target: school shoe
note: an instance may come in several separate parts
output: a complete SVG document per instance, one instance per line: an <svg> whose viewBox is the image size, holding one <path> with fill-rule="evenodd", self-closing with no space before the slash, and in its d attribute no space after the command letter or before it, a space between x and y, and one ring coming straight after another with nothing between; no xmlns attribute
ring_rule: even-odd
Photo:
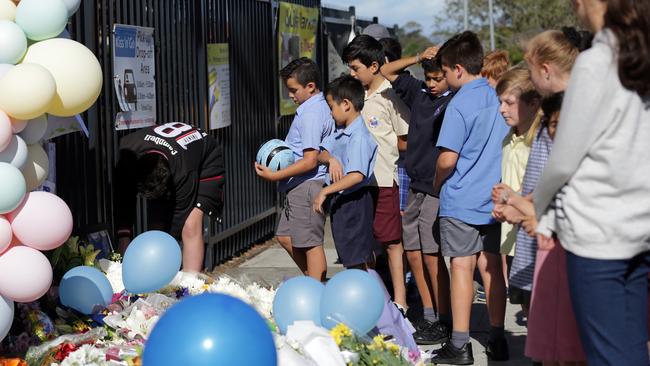
<svg viewBox="0 0 650 366"><path fill-rule="evenodd" d="M480 284L476 292L476 296L475 301L478 303L486 303L486 297L485 288L482 286Z"/></svg>
<svg viewBox="0 0 650 366"><path fill-rule="evenodd" d="M491 361L505 361L509 360L509 351L508 344L505 338L499 338L501 339L487 341L489 342L486 348L486 353Z"/></svg>
<svg viewBox="0 0 650 366"><path fill-rule="evenodd" d="M434 351L435 355L430 362L434 364L466 365L473 365L474 363L472 347L471 342L466 343L463 347L459 348L454 347L451 342L446 342L441 349Z"/></svg>
<svg viewBox="0 0 650 366"><path fill-rule="evenodd" d="M423 318L416 326L416 331L413 335L414 339L418 345L434 345L443 343L448 341L450 336L450 331L448 327L439 321L431 322Z"/></svg>

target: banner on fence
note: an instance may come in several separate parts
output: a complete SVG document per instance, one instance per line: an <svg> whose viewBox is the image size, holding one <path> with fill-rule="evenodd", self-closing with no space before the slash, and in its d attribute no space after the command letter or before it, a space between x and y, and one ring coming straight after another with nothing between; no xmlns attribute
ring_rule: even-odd
<svg viewBox="0 0 650 366"><path fill-rule="evenodd" d="M278 22L278 36L279 65L281 69L294 59L302 57L307 57L315 60L316 54L316 37L317 33L319 12L318 8L310 8L290 3L280 2ZM294 113L297 107L288 94L288 91L280 78L280 111L281 115L290 115Z"/></svg>
<svg viewBox="0 0 650 366"><path fill-rule="evenodd" d="M227 43L218 43L216 44L207 44L208 87L209 107L209 128L210 130L231 126L231 104L230 81L229 48Z"/></svg>
<svg viewBox="0 0 650 366"><path fill-rule="evenodd" d="M116 95L120 110L115 119L115 128L119 130L144 127L154 125L156 120L155 56L153 28L141 27L118 24L114 24L113 33L113 78Z"/></svg>

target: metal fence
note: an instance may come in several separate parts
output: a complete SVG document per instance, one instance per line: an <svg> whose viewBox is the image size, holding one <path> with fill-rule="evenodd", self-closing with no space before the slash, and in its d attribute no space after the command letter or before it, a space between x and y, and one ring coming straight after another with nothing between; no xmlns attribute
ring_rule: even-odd
<svg viewBox="0 0 650 366"><path fill-rule="evenodd" d="M111 40L113 24L127 24L154 28L157 112L158 122L183 121L207 128L207 80L206 43L228 43L230 53L232 126L210 132L223 144L227 173L223 223L209 222L206 234L206 267L210 268L246 249L253 243L268 238L274 231L278 200L274 185L257 178L251 165L260 142L286 134L292 118L279 116L278 106L277 47L275 31L278 1L260 0L84 0L79 11L72 20L69 29L72 37L86 45L98 58L104 71L103 91L95 105L83 115L90 131L90 140L79 134L67 135L54 139L57 151L57 192L69 205L74 215L76 231L82 232L88 227L102 225L112 233L114 197L113 174L120 138L129 132L114 131L114 117L118 111L118 104L113 90ZM326 24L320 20L317 41L317 59L326 77L327 43L322 41L327 35ZM140 207L138 229L146 229L146 204ZM295 0L290 2L312 7L320 7L320 0Z"/></svg>

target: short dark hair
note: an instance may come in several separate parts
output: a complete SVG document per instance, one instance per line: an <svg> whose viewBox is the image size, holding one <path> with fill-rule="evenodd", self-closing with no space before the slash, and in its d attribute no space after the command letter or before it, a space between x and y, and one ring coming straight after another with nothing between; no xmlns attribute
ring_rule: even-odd
<svg viewBox="0 0 650 366"><path fill-rule="evenodd" d="M371 66L373 62L377 62L380 67L385 63L385 56L382 44L371 36L362 34L354 38L343 50L342 57L343 62L347 64L357 59L367 67Z"/></svg>
<svg viewBox="0 0 650 366"><path fill-rule="evenodd" d="M476 34L470 31L466 31L454 36L445 42L438 52L438 56L441 66L453 67L456 65L460 65L473 75L479 75L482 69L484 55L481 43Z"/></svg>
<svg viewBox="0 0 650 366"><path fill-rule="evenodd" d="M561 111L562 104L564 96L564 92L558 92L548 97L543 99L541 106L543 113L546 118L550 118L554 112L555 113Z"/></svg>
<svg viewBox="0 0 650 366"><path fill-rule="evenodd" d="M315 83L316 87L320 89L321 87L321 75L317 64L309 58L305 57L301 57L292 61L280 70L280 76L285 84L289 78L295 78L298 83L304 87L311 82Z"/></svg>
<svg viewBox="0 0 650 366"><path fill-rule="evenodd" d="M330 96L336 103L340 103L345 99L349 100L357 111L359 112L363 109L365 96L365 91L360 81L349 75L344 75L333 80L327 87L325 93L326 96Z"/></svg>
<svg viewBox="0 0 650 366"><path fill-rule="evenodd" d="M171 173L168 161L164 156L158 153L147 153L138 158L136 162L136 178L135 176L137 191L148 199L168 198L170 192L171 178Z"/></svg>
<svg viewBox="0 0 650 366"><path fill-rule="evenodd" d="M383 38L378 40L384 49L385 56L389 62L393 62L402 58L402 47L399 41L393 38Z"/></svg>
<svg viewBox="0 0 650 366"><path fill-rule="evenodd" d="M426 59L421 61L421 65L425 73L433 73L442 72L441 66L438 59L434 58L435 59Z"/></svg>

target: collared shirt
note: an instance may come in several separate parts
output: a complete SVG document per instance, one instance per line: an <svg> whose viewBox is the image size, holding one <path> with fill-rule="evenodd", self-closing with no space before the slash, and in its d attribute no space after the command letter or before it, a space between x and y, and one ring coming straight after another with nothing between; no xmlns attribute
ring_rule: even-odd
<svg viewBox="0 0 650 366"><path fill-rule="evenodd" d="M408 124L407 122L410 118L410 113L407 106L400 99L392 88L389 80L385 80L376 91L365 95L365 100L364 107L361 113L368 129L376 141L378 148L378 156L374 171L378 187L392 187L394 182L398 182L397 171L397 162L399 155L397 144L397 136L403 136L408 134Z"/></svg>
<svg viewBox="0 0 650 366"><path fill-rule="evenodd" d="M521 190L526 168L531 150L531 146L526 141L526 133L518 136L512 130L506 137L503 142L502 155L502 182L508 185L516 192L520 192ZM517 233L517 227L505 222L503 222L501 230L501 253L507 255L514 256L515 245Z"/></svg>
<svg viewBox="0 0 650 366"><path fill-rule="evenodd" d="M327 151L341 163L345 174L346 175L352 172L358 172L364 175L364 180L360 183L340 193L346 194L353 192L364 186L369 184L374 181L374 172L378 146L369 132L361 115L345 128L336 129L331 135L324 139L321 145L322 149ZM331 184L330 176L326 174L326 183Z"/></svg>
<svg viewBox="0 0 650 366"><path fill-rule="evenodd" d="M313 149L318 152L321 143L325 137L329 136L334 128L334 122L331 115L331 111L325 100L322 92L313 96L301 104L297 109L296 114L286 137L285 141L292 151L296 162L303 159L304 149ZM323 164L314 169L302 175L289 178L280 182L278 190L284 192L294 187L307 180L324 179L326 175L327 169Z"/></svg>
<svg viewBox="0 0 650 366"><path fill-rule="evenodd" d="M440 216L454 218L469 224L478 225L495 223L491 213L493 206L491 195L492 187L501 181L502 142L509 129L499 111L499 101L495 91L483 77L468 83L461 87L448 105L437 144L438 147L451 150L459 154L455 168L443 185L440 194Z"/></svg>

